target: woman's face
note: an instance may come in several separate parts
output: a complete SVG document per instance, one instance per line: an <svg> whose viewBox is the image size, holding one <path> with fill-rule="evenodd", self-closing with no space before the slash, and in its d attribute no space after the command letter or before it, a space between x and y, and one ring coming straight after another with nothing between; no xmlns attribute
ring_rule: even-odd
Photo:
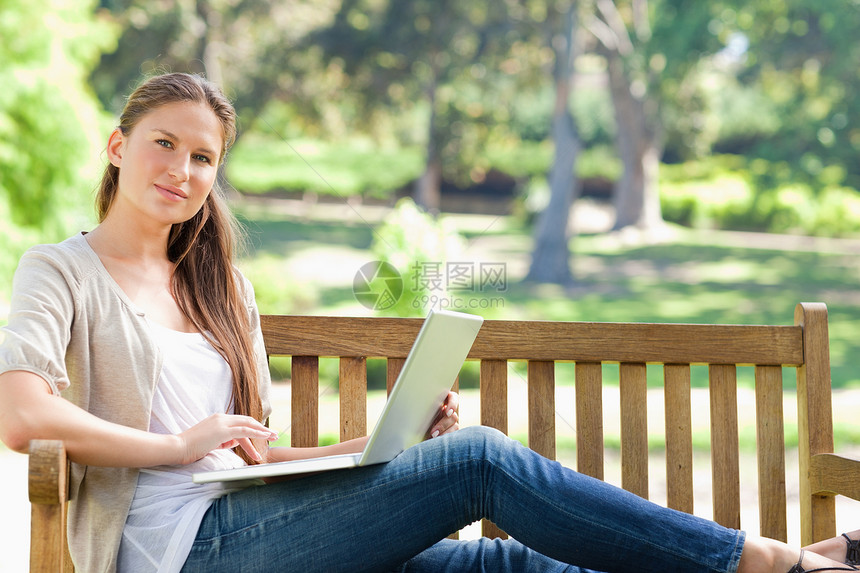
<svg viewBox="0 0 860 573"><path fill-rule="evenodd" d="M166 226L186 221L197 213L210 193L215 181L223 143L222 126L214 112L207 105L191 102L177 102L163 105L143 116L129 134L122 134L118 128L113 132L106 149L111 163L119 168L119 188L109 211L144 218L139 222Z"/></svg>

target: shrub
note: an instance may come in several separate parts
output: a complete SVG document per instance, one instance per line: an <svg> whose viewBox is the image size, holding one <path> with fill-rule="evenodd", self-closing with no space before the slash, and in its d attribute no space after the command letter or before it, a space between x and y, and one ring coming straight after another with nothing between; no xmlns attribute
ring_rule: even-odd
<svg viewBox="0 0 860 573"><path fill-rule="evenodd" d="M386 314L401 316L424 316L434 301L439 301L448 295L446 269L447 262L458 260L463 250L463 244L460 236L444 217L435 218L419 209L409 197L400 200L384 225L377 230L371 252L381 261L388 263L396 268L403 280L403 292L395 304L382 311Z"/></svg>
<svg viewBox="0 0 860 573"><path fill-rule="evenodd" d="M827 189L819 195L816 212L810 230L812 234L824 236L848 236L860 234L860 194L856 190L840 187L835 187Z"/></svg>
<svg viewBox="0 0 860 573"><path fill-rule="evenodd" d="M261 313L294 314L306 313L319 305L319 296L316 288L301 281L296 281L289 267L289 261L281 257L264 253L252 258L241 259L238 264L243 273L254 286L256 302ZM278 278L283 280L273 280Z"/></svg>
<svg viewBox="0 0 860 573"><path fill-rule="evenodd" d="M780 164L772 164L760 159L749 161L737 156L716 156L704 160L677 165L665 166L661 175L661 203L665 220L690 227L782 233L796 233L826 236L848 236L860 233L860 192L849 188L822 184L818 192L806 183L790 182L779 175L785 166ZM768 172L775 174L772 187L760 187Z"/></svg>

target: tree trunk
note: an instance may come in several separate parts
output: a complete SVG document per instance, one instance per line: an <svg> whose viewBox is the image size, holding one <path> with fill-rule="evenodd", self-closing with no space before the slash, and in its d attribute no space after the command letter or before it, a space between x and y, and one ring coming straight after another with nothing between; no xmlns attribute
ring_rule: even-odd
<svg viewBox="0 0 860 573"><path fill-rule="evenodd" d="M213 10L208 0L198 0L195 5L197 15L202 25L200 29L197 47L197 60L203 64L206 78L225 89L223 71L221 65L221 54L222 44L220 40L220 32L222 28L222 15L218 12Z"/></svg>
<svg viewBox="0 0 860 573"><path fill-rule="evenodd" d="M567 8L563 42L553 41L556 61L555 74L556 95L551 130L555 149L553 162L549 175L550 201L540 216L536 227L535 242L531 265L526 280L545 283L568 284L573 281L570 265L570 249L569 217L572 204L579 193L579 186L574 170L581 147L573 118L569 110L569 100L572 87L573 66L576 23L576 2Z"/></svg>
<svg viewBox="0 0 860 573"><path fill-rule="evenodd" d="M438 142L436 124L436 82L434 77L427 89L430 111L427 133L428 137L426 149L426 162L424 171L417 181L414 190L414 200L418 206L431 213L439 213L441 198L442 165L438 147Z"/></svg>
<svg viewBox="0 0 860 573"><path fill-rule="evenodd" d="M555 144L555 156L549 177L551 190L550 201L540 216L536 228L535 246L529 271L526 280L538 282L561 284L569 284L574 280L570 268L570 234L568 230L570 210L579 186L573 171L580 147L572 116L568 113L563 116L554 118L552 131Z"/></svg>
<svg viewBox="0 0 860 573"><path fill-rule="evenodd" d="M623 60L617 52L608 49L605 53L608 62L610 90L616 117L617 131L616 144L623 167L622 177L616 184L614 194L616 217L614 229L618 230L629 226L634 226L644 230L652 230L663 225L658 186L660 147L656 130L649 128L644 101L633 94L631 84L625 74Z"/></svg>
<svg viewBox="0 0 860 573"><path fill-rule="evenodd" d="M441 195L442 163L437 154L432 148L434 141L428 144L428 159L424 171L417 181L415 187L415 201L417 205L428 212L436 214L440 211Z"/></svg>

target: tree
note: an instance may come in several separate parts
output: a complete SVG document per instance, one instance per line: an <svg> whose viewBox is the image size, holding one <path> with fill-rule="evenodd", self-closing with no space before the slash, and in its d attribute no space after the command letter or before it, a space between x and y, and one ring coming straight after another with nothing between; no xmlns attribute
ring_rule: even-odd
<svg viewBox="0 0 860 573"><path fill-rule="evenodd" d="M363 0L345 0L331 25L310 36L307 43L321 46L328 64L341 67L349 79L348 90L359 99L366 120L373 120L379 110L401 117L422 112L424 118L425 168L415 187L416 202L430 210L438 209L443 177L459 182L475 177L472 160L505 111L502 101L506 89L522 74L503 65L520 37L516 25L523 16L523 9L512 3L487 3L470 0L397 0L378 2Z"/></svg>
<svg viewBox="0 0 860 573"><path fill-rule="evenodd" d="M676 105L686 77L704 57L724 48L724 44L709 30L709 24L723 6L715 2L687 2L683 0L593 0L592 9L583 24L596 41L598 51L606 60L610 91L616 115L616 146L624 167L623 175L617 183L614 195L616 210L616 230L632 225L646 230L661 226L662 220L657 182L659 165L663 150L666 121L665 107Z"/></svg>
<svg viewBox="0 0 860 573"><path fill-rule="evenodd" d="M579 193L579 186L574 170L581 146L570 108L570 102L575 58L576 34L578 23L577 13L578 3L574 1L555 7L561 14L547 21L558 24L549 26L549 41L554 53L554 71L555 99L551 123L551 132L554 145L554 157L549 176L550 198L548 205L541 213L536 227L534 248L530 267L526 280L532 281L565 284L572 282L573 278L570 268L569 231L569 218L571 207Z"/></svg>
<svg viewBox="0 0 860 573"><path fill-rule="evenodd" d="M296 49L304 36L333 16L328 6L308 1L278 2L274 0L241 0L226 2L219 0L197 0L193 3L170 0L154 3L144 0L110 0L105 3L121 32L117 49L104 55L92 76L92 82L101 99L109 109L120 110L124 103L123 99L142 75L166 71L202 73L221 86L233 102L245 125L251 125L270 100L300 90L299 81L307 69Z"/></svg>
<svg viewBox="0 0 860 573"><path fill-rule="evenodd" d="M619 155L624 166L622 177L616 184L614 195L616 215L615 230L632 225L645 229L655 228L662 220L657 189L657 171L660 155L660 136L659 123L653 109L657 102L647 98L647 83L644 78L631 77L635 68L641 68L633 60L638 56L635 43L648 43L651 33L647 0L633 0L628 13L628 23L613 0L596 0L596 9L587 23L588 28L598 40L599 52L606 58L611 98L615 109L617 129L616 142Z"/></svg>

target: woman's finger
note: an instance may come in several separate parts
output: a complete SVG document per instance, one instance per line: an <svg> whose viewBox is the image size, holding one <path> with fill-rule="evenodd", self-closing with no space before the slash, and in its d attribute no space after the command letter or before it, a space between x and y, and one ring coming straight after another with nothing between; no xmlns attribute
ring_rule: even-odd
<svg viewBox="0 0 860 573"><path fill-rule="evenodd" d="M445 401L445 415L449 417L451 416L459 411L459 394L455 392L450 391Z"/></svg>
<svg viewBox="0 0 860 573"><path fill-rule="evenodd" d="M238 444L247 455L252 459L257 461L261 461L262 457L253 444L249 438L242 438L238 440Z"/></svg>

